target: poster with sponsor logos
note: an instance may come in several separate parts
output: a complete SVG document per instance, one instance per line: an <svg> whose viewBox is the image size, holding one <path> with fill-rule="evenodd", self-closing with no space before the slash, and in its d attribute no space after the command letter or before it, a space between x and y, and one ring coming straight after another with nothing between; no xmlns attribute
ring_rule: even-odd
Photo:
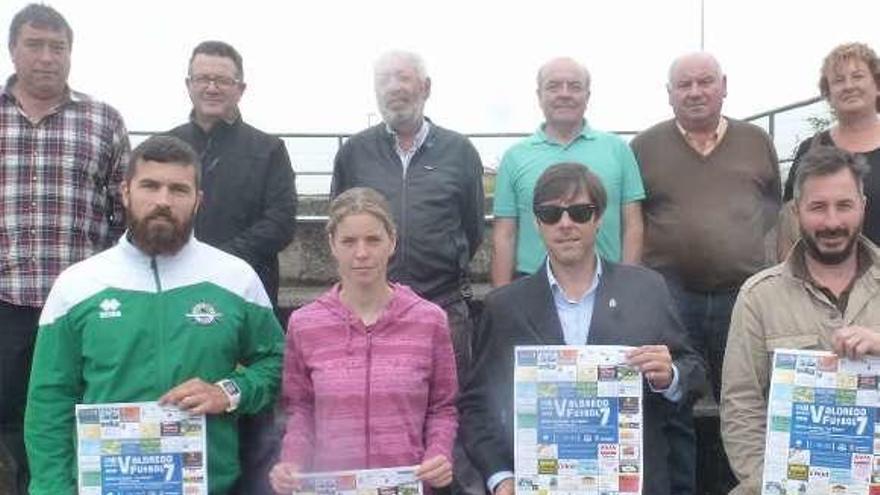
<svg viewBox="0 0 880 495"><path fill-rule="evenodd" d="M626 364L625 353L632 348L619 346L516 346L515 351L515 479L517 494L586 493L641 494L643 476L642 449L642 378L639 372Z"/></svg>
<svg viewBox="0 0 880 495"><path fill-rule="evenodd" d="M880 403L878 392L878 375L880 371L880 359L872 358L856 361L841 358L829 352L778 349L774 353L768 405L767 429L762 493L770 495L793 494L798 495L823 494L880 494L880 431L877 414Z"/></svg>
<svg viewBox="0 0 880 495"><path fill-rule="evenodd" d="M297 495L422 495L422 483L415 477L416 466L379 469L344 471L307 474L302 475L296 480L300 485L292 492Z"/></svg>
<svg viewBox="0 0 880 495"><path fill-rule="evenodd" d="M76 405L78 472L79 495L138 495L151 494L174 495L208 495L205 415L191 415L176 408L160 406L155 402Z"/></svg>

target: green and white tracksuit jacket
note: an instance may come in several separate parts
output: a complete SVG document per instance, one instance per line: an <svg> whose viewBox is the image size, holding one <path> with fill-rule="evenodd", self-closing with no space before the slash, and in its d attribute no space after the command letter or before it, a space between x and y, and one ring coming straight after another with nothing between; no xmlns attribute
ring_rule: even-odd
<svg viewBox="0 0 880 495"><path fill-rule="evenodd" d="M68 268L57 278L42 311L31 375L25 421L25 437L32 476L31 495L64 495L77 493L74 404L152 401L179 384L196 377L211 383L227 378L234 380L242 392L238 412L253 413L274 403L278 391L282 367L283 335L259 278L245 262L193 238L174 256L148 257L123 237L116 246ZM208 416L207 431L209 489L212 494L224 494L239 475L237 423L235 413Z"/></svg>

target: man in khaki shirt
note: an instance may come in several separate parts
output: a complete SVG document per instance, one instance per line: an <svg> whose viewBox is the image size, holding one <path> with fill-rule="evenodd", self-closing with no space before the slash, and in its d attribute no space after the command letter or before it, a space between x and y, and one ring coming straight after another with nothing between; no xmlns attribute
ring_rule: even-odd
<svg viewBox="0 0 880 495"><path fill-rule="evenodd" d="M869 170L861 159L837 148L819 147L805 156L795 181L795 204L802 237L784 263L758 273L745 282L739 294L733 312L722 376L721 421L722 435L731 465L740 483L731 494L760 494L764 455L767 403L773 350L779 348L832 350L842 356L857 359L867 355L880 355L880 251L860 233L865 209L862 180Z"/></svg>

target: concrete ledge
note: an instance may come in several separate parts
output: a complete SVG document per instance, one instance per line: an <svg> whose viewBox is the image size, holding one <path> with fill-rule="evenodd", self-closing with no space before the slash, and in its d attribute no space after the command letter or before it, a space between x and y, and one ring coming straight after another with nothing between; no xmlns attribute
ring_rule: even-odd
<svg viewBox="0 0 880 495"><path fill-rule="evenodd" d="M325 218L328 208L328 198L324 196L304 196L299 199L297 225L293 242L279 255L281 275L281 288L279 296L281 306L299 306L298 302L312 300L312 289L302 289L313 286L319 295L321 287L330 287L336 280L336 272L335 263L331 255L325 231ZM483 241L470 266L471 280L476 284L488 282L491 247L491 224L487 222ZM487 211L491 211L491 199L487 199Z"/></svg>

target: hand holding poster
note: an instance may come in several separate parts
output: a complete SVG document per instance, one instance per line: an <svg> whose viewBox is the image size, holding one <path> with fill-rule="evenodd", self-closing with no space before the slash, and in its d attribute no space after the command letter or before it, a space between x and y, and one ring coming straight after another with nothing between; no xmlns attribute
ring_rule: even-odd
<svg viewBox="0 0 880 495"><path fill-rule="evenodd" d="M127 494L160 493L164 495L207 495L207 473L205 415L191 415L176 408L160 406L154 402L76 405L78 449L78 482L80 495Z"/></svg>
<svg viewBox="0 0 880 495"><path fill-rule="evenodd" d="M422 495L422 483L415 477L416 466L380 469L343 471L307 474L299 475L298 480L301 486L292 493L299 495Z"/></svg>
<svg viewBox="0 0 880 495"><path fill-rule="evenodd" d="M626 352L632 348L617 346L517 346L515 374L515 469L517 493L559 492L574 493L640 493L642 481L642 378L640 373L626 364Z"/></svg>
<svg viewBox="0 0 880 495"><path fill-rule="evenodd" d="M762 493L776 495L784 493L805 494L817 493L832 494L880 493L880 457L875 439L878 405L878 375L880 371L880 359L872 358L856 361L841 358L829 352L777 349L774 354L768 410Z"/></svg>

